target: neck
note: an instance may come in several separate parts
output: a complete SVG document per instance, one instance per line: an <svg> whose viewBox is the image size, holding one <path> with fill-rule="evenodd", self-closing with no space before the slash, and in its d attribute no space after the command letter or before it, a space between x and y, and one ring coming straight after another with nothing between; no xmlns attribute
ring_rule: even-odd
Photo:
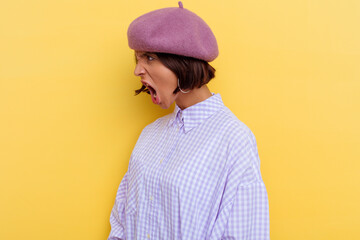
<svg viewBox="0 0 360 240"><path fill-rule="evenodd" d="M201 86L203 87L193 89L188 93L184 94L186 93L179 92L178 94L179 94L176 100L176 103L182 110L186 108L196 104L203 101L212 96L212 95L209 89L206 85Z"/></svg>

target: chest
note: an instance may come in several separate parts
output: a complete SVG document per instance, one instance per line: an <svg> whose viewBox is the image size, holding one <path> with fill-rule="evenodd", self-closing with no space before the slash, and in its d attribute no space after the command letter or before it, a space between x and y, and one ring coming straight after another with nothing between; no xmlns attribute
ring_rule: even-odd
<svg viewBox="0 0 360 240"><path fill-rule="evenodd" d="M133 179L131 187L137 189L137 193L141 192L145 196L151 196L160 192L170 201L174 201L173 198L180 199L189 199L198 199L205 198L215 189L226 174L227 152L227 145L226 140L220 132L213 131L212 125L208 125L201 126L187 133L183 131L182 127L178 125L161 129L145 136L134 149L131 161L131 173Z"/></svg>

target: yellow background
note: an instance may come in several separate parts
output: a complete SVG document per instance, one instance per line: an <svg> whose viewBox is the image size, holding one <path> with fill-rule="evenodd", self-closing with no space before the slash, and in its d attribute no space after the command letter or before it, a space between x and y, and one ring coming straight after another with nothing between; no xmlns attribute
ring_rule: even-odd
<svg viewBox="0 0 360 240"><path fill-rule="evenodd" d="M133 90L140 86L139 79L133 76L134 62L133 52L127 46L126 30L131 21L142 14L158 8L178 6L176 1L162 0L99 0L95 1L67 0L45 1L1 0L0 17L0 240L22 239L33 240L57 239L62 240L91 240L106 239L110 231L109 218L118 186L126 170L132 149L142 128L160 116L173 110L163 110L153 104L147 95L133 97ZM221 94L226 105L245 123L251 128L257 138L263 178L268 190L270 206L271 240L360 239L360 48L360 0L262 0L258 1L240 0L183 0L184 7L198 14L211 26L218 40L220 55L212 64L217 70L216 77L209 85L212 91Z"/></svg>

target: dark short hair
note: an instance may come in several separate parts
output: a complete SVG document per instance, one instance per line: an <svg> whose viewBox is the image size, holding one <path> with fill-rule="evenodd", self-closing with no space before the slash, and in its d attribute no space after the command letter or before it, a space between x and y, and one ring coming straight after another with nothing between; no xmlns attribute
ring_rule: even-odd
<svg viewBox="0 0 360 240"><path fill-rule="evenodd" d="M163 53L153 53L158 57L162 64L173 72L179 79L179 84L181 89L190 89L199 88L204 85L208 83L211 79L215 77L215 69L206 61L190 57L182 56L173 54ZM142 88L135 90L135 96L142 92L148 92L145 86L140 87ZM178 86L173 93L175 94L180 90Z"/></svg>

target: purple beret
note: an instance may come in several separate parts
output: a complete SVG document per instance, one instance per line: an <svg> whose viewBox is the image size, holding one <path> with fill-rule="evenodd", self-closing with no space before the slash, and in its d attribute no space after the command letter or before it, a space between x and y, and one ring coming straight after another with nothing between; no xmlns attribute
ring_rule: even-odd
<svg viewBox="0 0 360 240"><path fill-rule="evenodd" d="M164 8L149 12L139 17L132 22L128 29L128 43L130 48L138 51L157 52L175 54L200 59L209 62L213 61L218 55L218 48L216 38L207 24L198 16L194 13L184 8L181 2L179 2L179 7Z"/></svg>

